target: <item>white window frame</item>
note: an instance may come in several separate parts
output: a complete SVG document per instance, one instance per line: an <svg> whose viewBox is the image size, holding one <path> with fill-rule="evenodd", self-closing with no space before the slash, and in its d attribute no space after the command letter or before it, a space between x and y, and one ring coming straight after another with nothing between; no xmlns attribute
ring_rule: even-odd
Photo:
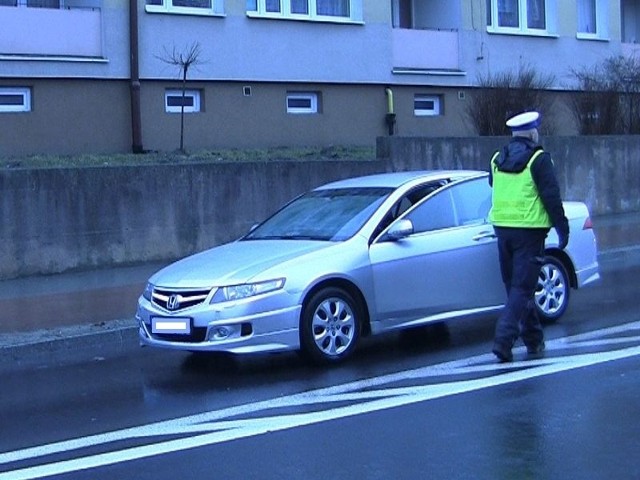
<svg viewBox="0 0 640 480"><path fill-rule="evenodd" d="M211 0L211 7L193 7L173 6L173 0L156 0L160 5L150 4L145 0L145 11L149 13L159 13L180 14L197 15L220 16L224 16L224 0Z"/></svg>
<svg viewBox="0 0 640 480"><path fill-rule="evenodd" d="M319 103L318 99L319 95L317 92L287 92L286 99L286 112L290 114L315 114L319 113L318 105ZM290 100L309 100L309 107L290 106Z"/></svg>
<svg viewBox="0 0 640 480"><path fill-rule="evenodd" d="M280 12L271 12L267 11L267 0L247 0L247 16L258 18L284 19L295 20L305 20L326 22L339 23L363 23L363 19L362 6L363 0L349 0L349 16L318 15L317 10L317 0L308 0L308 13L292 13L291 4L291 0L280 0Z"/></svg>
<svg viewBox="0 0 640 480"><path fill-rule="evenodd" d="M31 89L28 87L0 87L0 113L31 112ZM21 104L6 104L2 102L2 96L21 96L23 100Z"/></svg>
<svg viewBox="0 0 640 480"><path fill-rule="evenodd" d="M440 116L442 113L442 96L435 94L414 94L414 115L418 117L427 117ZM425 108L417 108L416 102L433 102L433 108L429 109Z"/></svg>
<svg viewBox="0 0 640 480"><path fill-rule="evenodd" d="M184 106L184 113L197 113L201 112L201 91L196 89L188 89L184 91L185 98L189 97L193 98L193 106ZM182 97L183 93L182 89L167 89L164 96L165 112L168 113L181 113L182 109L181 106L175 106L169 105L169 97Z"/></svg>
<svg viewBox="0 0 640 480"><path fill-rule="evenodd" d="M499 12L498 3L503 0L488 0L487 8L490 8L490 14L491 24L487 26L487 31L491 33L498 33L537 36L548 36L553 35L557 24L557 17L556 0L543 0L545 12L545 28L541 29L533 28L528 28L528 14L527 10L528 2L533 0L517 0L519 24L517 27L499 26Z"/></svg>
<svg viewBox="0 0 640 480"><path fill-rule="evenodd" d="M583 2L589 0L577 0L577 9L576 13L577 17L577 30L576 35L578 39L608 40L608 7L607 0L593 0L594 4L595 26L595 32L589 32L581 30L580 21L580 10Z"/></svg>

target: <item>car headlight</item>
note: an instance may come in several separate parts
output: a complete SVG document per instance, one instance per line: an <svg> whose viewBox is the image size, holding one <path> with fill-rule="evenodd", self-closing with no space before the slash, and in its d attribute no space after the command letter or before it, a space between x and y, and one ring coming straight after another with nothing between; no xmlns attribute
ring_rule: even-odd
<svg viewBox="0 0 640 480"><path fill-rule="evenodd" d="M222 287L217 290L212 299L211 303L244 299L254 296L263 294L281 289L284 285L285 279L283 278L272 280L238 285Z"/></svg>
<svg viewBox="0 0 640 480"><path fill-rule="evenodd" d="M142 294L143 298L144 298L149 301L152 301L152 295L154 287L152 283L147 283L147 284Z"/></svg>

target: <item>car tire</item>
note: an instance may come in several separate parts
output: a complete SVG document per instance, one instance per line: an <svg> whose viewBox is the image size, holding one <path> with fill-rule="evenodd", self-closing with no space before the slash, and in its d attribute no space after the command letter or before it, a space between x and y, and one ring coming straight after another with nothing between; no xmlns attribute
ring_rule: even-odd
<svg viewBox="0 0 640 480"><path fill-rule="evenodd" d="M308 359L317 364L333 364L341 362L353 352L360 337L362 322L361 308L352 296L345 290L335 287L328 287L320 290L311 296L304 306L300 326L300 341L302 352Z"/></svg>
<svg viewBox="0 0 640 480"><path fill-rule="evenodd" d="M546 256L541 267L534 295L535 306L542 323L547 324L555 323L565 312L569 304L570 292L570 283L568 274L566 269L560 260L550 256Z"/></svg>

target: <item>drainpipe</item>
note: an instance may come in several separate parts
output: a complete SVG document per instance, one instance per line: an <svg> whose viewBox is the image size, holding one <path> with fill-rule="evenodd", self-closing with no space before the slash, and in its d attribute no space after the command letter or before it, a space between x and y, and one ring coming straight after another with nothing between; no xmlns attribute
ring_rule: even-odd
<svg viewBox="0 0 640 480"><path fill-rule="evenodd" d="M387 87L385 91L387 98L387 112L385 118L388 129L388 133L390 136L394 135L395 129L396 119L396 115L394 111L394 107L393 92L391 88Z"/></svg>
<svg viewBox="0 0 640 480"><path fill-rule="evenodd" d="M129 0L129 7L130 47L130 85L131 107L132 148L133 153L143 153L141 125L140 98L139 58L138 27L138 19L137 0Z"/></svg>

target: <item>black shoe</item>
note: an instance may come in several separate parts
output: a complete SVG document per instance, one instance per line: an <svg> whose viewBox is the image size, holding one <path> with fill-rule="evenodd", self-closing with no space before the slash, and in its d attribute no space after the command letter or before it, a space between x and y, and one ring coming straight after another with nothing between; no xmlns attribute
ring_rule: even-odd
<svg viewBox="0 0 640 480"><path fill-rule="evenodd" d="M527 353L530 355L540 355L544 352L545 348L545 344L544 341L534 346L527 346Z"/></svg>
<svg viewBox="0 0 640 480"><path fill-rule="evenodd" d="M498 345L494 345L492 351L496 356L501 363L507 363L513 361L513 355L510 349L507 349Z"/></svg>

